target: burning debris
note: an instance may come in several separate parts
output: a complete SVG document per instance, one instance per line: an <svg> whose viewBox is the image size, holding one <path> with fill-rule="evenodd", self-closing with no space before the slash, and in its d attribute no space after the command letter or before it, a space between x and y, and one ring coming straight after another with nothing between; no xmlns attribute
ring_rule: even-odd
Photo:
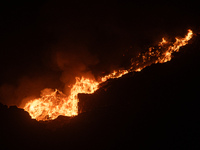
<svg viewBox="0 0 200 150"><path fill-rule="evenodd" d="M40 120L51 120L56 119L59 115L68 116L74 116L78 115L78 101L79 103L78 94L83 93L90 94L94 92L99 89L100 84L107 81L108 79L119 78L124 75L130 73L128 72L140 71L147 66L157 63L164 63L171 60L173 52L178 52L181 46L185 46L188 42L193 36L193 32L189 29L187 34L184 38L180 38L176 37L174 43L166 41L163 37L162 41L155 47L150 47L148 51L144 53L140 53L137 57L136 61L132 61L131 67L128 69L115 70L111 73L103 77L101 77L97 80L83 77L75 77L76 81L74 85L72 85L69 96L67 96L60 91L56 90L45 95L40 98L35 99L30 101L26 103L24 108L30 115L33 119Z"/></svg>

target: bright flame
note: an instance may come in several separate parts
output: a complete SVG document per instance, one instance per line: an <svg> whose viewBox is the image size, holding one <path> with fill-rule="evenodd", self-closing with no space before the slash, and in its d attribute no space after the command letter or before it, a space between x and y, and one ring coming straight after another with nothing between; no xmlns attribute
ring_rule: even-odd
<svg viewBox="0 0 200 150"><path fill-rule="evenodd" d="M100 84L107 81L108 79L119 78L124 75L130 72L138 72L140 71L147 66L148 66L154 63L164 63L171 60L173 51L174 52L178 52L180 48L180 47L184 46L189 43L188 42L193 36L193 32L189 28L187 35L183 38L175 38L176 40L174 43L166 41L163 37L162 40L157 47L150 47L148 51L144 53L141 53L137 56L138 60L133 61L131 67L127 70L120 70L116 71L116 70L109 74L103 77L101 77L99 81L82 77L81 78L77 77L75 78L76 80L75 84L73 85L71 89L70 94L68 97L60 91L56 90L53 92L40 98L32 100L26 103L24 108L30 115L33 119L46 121L44 120L52 120L56 118L60 115L67 116L74 116L78 115L78 94L80 93L84 93L89 94L94 93L98 88L99 90L99 84Z"/></svg>
<svg viewBox="0 0 200 150"><path fill-rule="evenodd" d="M56 90L50 94L34 100L30 101L25 105L24 110L28 111L30 115L33 119L40 120L48 120L57 118L59 115L68 116L74 116L78 115L78 94L81 93L88 93L86 94L94 93L98 88L99 83L93 80L87 79L83 77L82 78L76 77L76 83L72 86L70 94L68 97L60 91Z"/></svg>

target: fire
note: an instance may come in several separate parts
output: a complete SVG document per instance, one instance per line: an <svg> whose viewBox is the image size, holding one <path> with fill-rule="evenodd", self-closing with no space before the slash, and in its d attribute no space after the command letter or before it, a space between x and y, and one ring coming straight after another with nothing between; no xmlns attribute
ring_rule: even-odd
<svg viewBox="0 0 200 150"><path fill-rule="evenodd" d="M76 83L72 86L70 94L68 97L60 91L56 89L55 91L49 94L37 99L35 99L25 104L24 110L28 111L30 115L33 119L40 120L51 120L56 118L60 115L67 116L74 116L78 115L78 94L81 93L85 93L89 94L92 93L98 89L98 87L99 83L93 80L87 79L83 77L82 78L76 77Z"/></svg>
<svg viewBox="0 0 200 150"><path fill-rule="evenodd" d="M24 108L27 112L28 111L31 117L38 120L44 120L53 119L57 118L57 115L64 115L64 114L68 116L73 114L74 111L71 109L75 109L69 105L71 104L65 103L67 101L66 97L61 91L55 90L55 91L49 94L37 99L31 100L33 101L28 102ZM76 115L75 113L74 115Z"/></svg>
<svg viewBox="0 0 200 150"><path fill-rule="evenodd" d="M74 85L71 86L70 94L71 95L67 96L61 92L62 91L57 90L39 98L30 101L26 103L24 108L30 115L33 119L45 121L46 120L51 120L56 119L59 115L68 116L74 116L78 115L78 101L79 103L78 94L83 93L90 94L95 92L99 88L99 84L105 82L109 79L118 78L130 72L139 72L144 68L154 63L164 63L172 59L172 52L179 52L180 47L185 46L188 42L193 36L193 32L189 29L187 34L184 38L180 38L176 37L174 42L168 42L166 39L162 38L162 40L157 47L150 47L147 52L139 54L136 60L132 62L131 67L127 70L124 69L120 70L115 70L111 73L102 77L100 77L98 81L94 79L91 79L83 77L75 77L76 81Z"/></svg>
<svg viewBox="0 0 200 150"><path fill-rule="evenodd" d="M127 70L120 70L116 71L114 70L113 72L108 75L107 75L103 77L101 77L101 82L104 82L108 80L109 79L114 78L118 78L130 72Z"/></svg>
<svg viewBox="0 0 200 150"><path fill-rule="evenodd" d="M154 64L159 63L164 63L170 61L172 58L172 53L177 52L179 51L180 47L184 46L189 43L187 42L193 37L193 33L192 30L189 29L187 34L184 38L180 38L176 37L175 40L177 40L173 43L174 42L169 42L163 38L162 37L162 41L157 45L159 46L154 47L150 47L147 52L143 53L141 53L138 55L136 60L132 61L132 66L130 69L134 71L140 71L147 66L148 66L154 63ZM134 68L136 69L133 69Z"/></svg>

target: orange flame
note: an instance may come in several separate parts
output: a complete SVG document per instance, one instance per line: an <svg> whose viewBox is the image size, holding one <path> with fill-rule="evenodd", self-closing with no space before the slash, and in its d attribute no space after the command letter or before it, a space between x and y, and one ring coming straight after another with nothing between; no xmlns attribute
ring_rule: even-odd
<svg viewBox="0 0 200 150"><path fill-rule="evenodd" d="M33 119L40 120L51 120L56 118L60 115L67 116L74 116L78 115L78 94L80 93L84 93L88 94L92 93L98 89L98 87L99 83L93 80L87 79L83 77L82 78L76 77L76 83L72 86L71 90L71 94L68 97L60 91L56 90L50 94L34 100L30 101L25 105L24 110L28 111L30 115Z"/></svg>
<svg viewBox="0 0 200 150"><path fill-rule="evenodd" d="M132 61L132 66L127 70L120 70L116 71L116 70L109 74L103 77L101 77L99 81L82 77L81 78L77 77L75 78L76 80L75 84L73 85L71 89L70 94L68 97L60 91L56 90L53 92L40 98L32 100L26 103L24 108L30 115L33 119L46 121L44 120L52 120L56 118L60 115L67 116L74 116L78 115L78 94L80 93L84 93L89 94L94 93L98 88L99 90L99 84L100 84L107 81L108 79L119 78L127 73L136 71L137 72L141 71L144 68L154 63L164 63L171 60L173 51L174 52L178 52L180 48L180 47L184 46L189 43L188 42L193 36L193 32L189 28L187 35L183 38L175 38L176 40L174 43L166 41L163 37L162 39L163 40L159 43L157 48L155 47L150 47L148 51L143 54L140 53L137 58L142 60L143 61L137 60L133 62Z"/></svg>

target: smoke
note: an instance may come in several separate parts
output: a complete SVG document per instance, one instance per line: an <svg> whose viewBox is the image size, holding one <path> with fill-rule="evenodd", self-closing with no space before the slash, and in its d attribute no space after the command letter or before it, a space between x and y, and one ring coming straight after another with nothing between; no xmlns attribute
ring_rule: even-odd
<svg viewBox="0 0 200 150"><path fill-rule="evenodd" d="M60 79L61 82L65 84L64 89L63 88L65 94L69 94L68 93L70 89L70 85L74 84L75 82L75 77L81 77L83 76L87 78L95 78L94 76L91 68L98 64L99 60L98 60L97 56L93 55L89 52L87 47L83 45L79 44L72 44L68 42L64 43L65 44L60 43L53 48L53 59L52 63L58 67L62 72Z"/></svg>
<svg viewBox="0 0 200 150"><path fill-rule="evenodd" d="M33 98L39 97L40 96L40 92L39 91L49 86L53 87L53 86L57 85L52 81L53 78L45 76L40 76L42 77L22 77L19 79L17 84L3 84L0 88L0 93L1 101L2 103L10 106L12 105L23 106L24 104L24 103Z"/></svg>
<svg viewBox="0 0 200 150"><path fill-rule="evenodd" d="M49 90L40 91L46 88L54 89L56 88L63 91L68 95L70 87L75 81L75 76L82 77L95 78L103 73L105 74L109 73L113 70L130 65L130 59L137 55L146 48L160 41L163 36L174 34L179 35L175 32L187 30L181 28L188 28L188 25L192 24L192 18L183 16L181 7L169 3L158 7L151 3L150 5L141 3L131 2L119 2L115 1L108 3L107 1L100 4L88 4L84 2L74 2L74 3L55 1L57 2L47 2L36 10L34 5L34 11L30 9L22 9L19 15L16 10L15 15L5 16L9 22L3 26L4 40L0 43L2 49L0 63L3 70L0 76L0 102L9 105L19 105L24 103L33 97L38 97ZM12 16L18 16L18 19Z"/></svg>

